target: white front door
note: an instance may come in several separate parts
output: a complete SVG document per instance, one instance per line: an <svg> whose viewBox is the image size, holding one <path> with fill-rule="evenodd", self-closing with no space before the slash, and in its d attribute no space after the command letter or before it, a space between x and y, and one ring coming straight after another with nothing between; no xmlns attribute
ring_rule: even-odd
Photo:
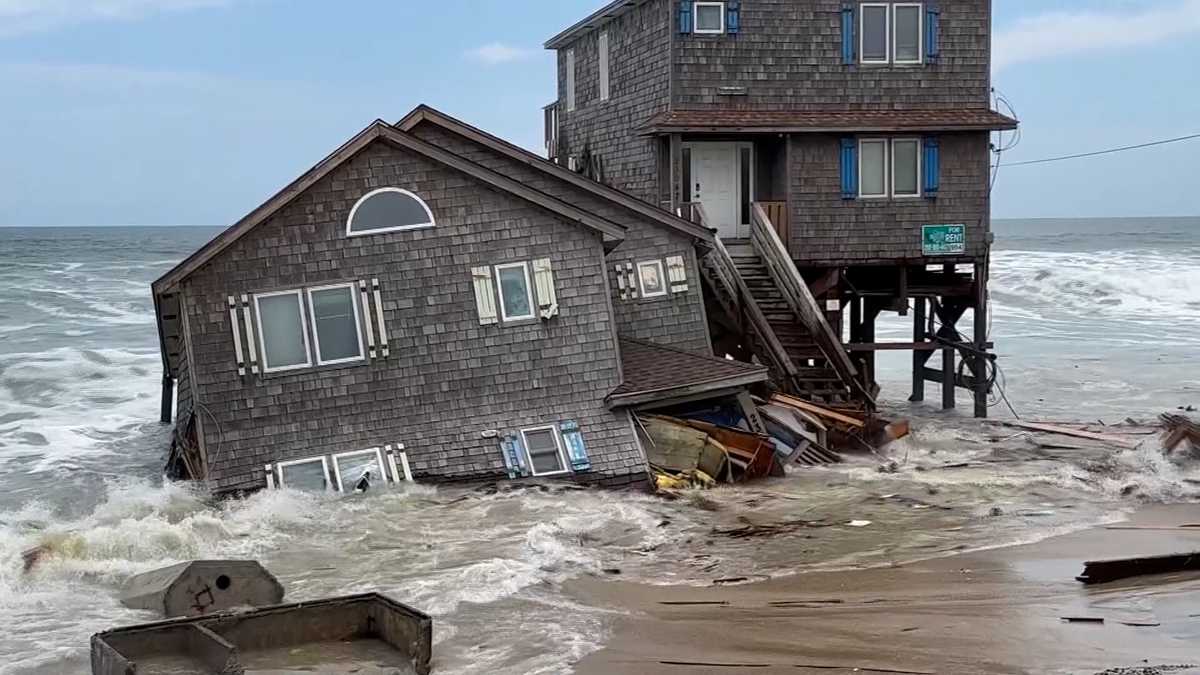
<svg viewBox="0 0 1200 675"><path fill-rule="evenodd" d="M741 168L739 164L743 148L748 145L729 142L689 143L691 159L691 200L702 204L710 226L715 227L722 238L743 238L749 236L748 223L743 222Z"/></svg>

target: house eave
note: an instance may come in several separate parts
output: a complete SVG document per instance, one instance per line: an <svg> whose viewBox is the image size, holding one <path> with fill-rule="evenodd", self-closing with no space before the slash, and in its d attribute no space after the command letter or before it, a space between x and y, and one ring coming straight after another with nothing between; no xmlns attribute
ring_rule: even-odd
<svg viewBox="0 0 1200 675"><path fill-rule="evenodd" d="M580 37L606 24L645 3L648 0L615 0L551 38L544 43L544 48L548 50L555 50L568 45Z"/></svg>
<svg viewBox="0 0 1200 675"><path fill-rule="evenodd" d="M625 394L610 394L605 400L610 409L630 407L669 400L694 398L701 394L711 394L716 395L766 381L769 377L768 371L764 370L749 372L738 376L715 378L710 380Z"/></svg>

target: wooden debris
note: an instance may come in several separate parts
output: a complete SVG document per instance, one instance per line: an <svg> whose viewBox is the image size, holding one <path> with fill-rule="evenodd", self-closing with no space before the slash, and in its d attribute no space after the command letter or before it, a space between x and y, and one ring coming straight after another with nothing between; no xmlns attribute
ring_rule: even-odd
<svg viewBox="0 0 1200 675"><path fill-rule="evenodd" d="M998 420L991 423L1018 428L1098 441L1118 446L1127 449L1136 449L1142 441L1125 436L1114 434L1092 432L1056 425L1020 421Z"/></svg>
<svg viewBox="0 0 1200 675"><path fill-rule="evenodd" d="M1187 443L1190 447L1190 452L1194 454L1200 453L1200 426L1185 416L1170 414L1165 414L1160 417L1165 431L1163 446L1168 454L1176 451L1181 444Z"/></svg>
<svg viewBox="0 0 1200 675"><path fill-rule="evenodd" d="M792 533L805 529L824 528L832 527L834 524L823 521L793 520L774 523L760 524L748 523L742 527L726 529L713 528L712 534L724 536L735 539L744 539L769 537Z"/></svg>
<svg viewBox="0 0 1200 675"><path fill-rule="evenodd" d="M1060 619L1070 623L1097 623L1101 624L1105 623L1105 619L1100 617L1079 617L1065 616Z"/></svg>
<svg viewBox="0 0 1200 675"><path fill-rule="evenodd" d="M771 402L792 407L835 422L859 429L866 429L865 421L834 410L804 401L800 399L782 394L776 394L771 397Z"/></svg>
<svg viewBox="0 0 1200 675"><path fill-rule="evenodd" d="M1085 562L1084 572L1075 579L1085 584L1099 584L1132 577L1192 570L1200 570L1200 553L1187 553L1145 557Z"/></svg>

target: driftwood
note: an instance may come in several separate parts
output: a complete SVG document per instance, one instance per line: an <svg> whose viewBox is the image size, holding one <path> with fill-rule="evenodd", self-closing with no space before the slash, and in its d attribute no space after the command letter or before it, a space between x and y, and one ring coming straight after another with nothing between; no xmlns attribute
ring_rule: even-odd
<svg viewBox="0 0 1200 675"><path fill-rule="evenodd" d="M1098 441L1129 449L1136 449L1142 441L1115 434L1105 434L1086 431L1055 425L1018 421L1000 420L992 423L1023 429Z"/></svg>
<svg viewBox="0 0 1200 675"><path fill-rule="evenodd" d="M1084 572L1075 579L1085 584L1098 584L1137 576L1168 573L1191 570L1200 570L1200 553L1181 554L1086 562Z"/></svg>
<svg viewBox="0 0 1200 675"><path fill-rule="evenodd" d="M1187 441L1193 450L1200 450L1200 426L1185 416L1180 415L1164 414L1161 418L1166 433L1164 437L1163 446L1168 453L1174 452L1181 444Z"/></svg>

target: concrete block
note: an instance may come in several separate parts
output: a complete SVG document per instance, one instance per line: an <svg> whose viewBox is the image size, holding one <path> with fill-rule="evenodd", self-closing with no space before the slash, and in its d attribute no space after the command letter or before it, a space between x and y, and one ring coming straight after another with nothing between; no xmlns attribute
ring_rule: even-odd
<svg viewBox="0 0 1200 675"><path fill-rule="evenodd" d="M120 600L126 607L155 611L166 617L199 616L238 607L259 607L280 604L284 596L284 588L274 576L255 561L191 561L136 575L129 580Z"/></svg>

